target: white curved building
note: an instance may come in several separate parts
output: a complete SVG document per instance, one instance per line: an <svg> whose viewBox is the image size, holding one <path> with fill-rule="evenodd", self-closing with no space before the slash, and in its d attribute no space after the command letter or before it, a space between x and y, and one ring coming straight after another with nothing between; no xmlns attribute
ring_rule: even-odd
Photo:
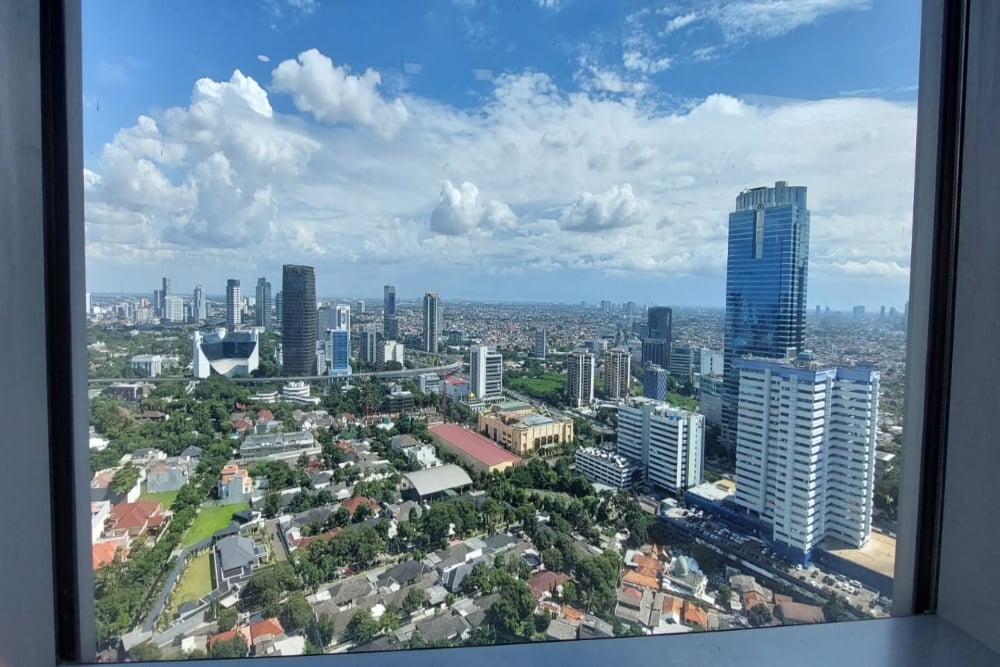
<svg viewBox="0 0 1000 667"><path fill-rule="evenodd" d="M207 378L213 372L230 377L239 373L250 374L259 367L259 353L258 334L256 330L244 331L230 331L220 328L215 333L207 334L195 331L193 341L193 376L199 378Z"/></svg>

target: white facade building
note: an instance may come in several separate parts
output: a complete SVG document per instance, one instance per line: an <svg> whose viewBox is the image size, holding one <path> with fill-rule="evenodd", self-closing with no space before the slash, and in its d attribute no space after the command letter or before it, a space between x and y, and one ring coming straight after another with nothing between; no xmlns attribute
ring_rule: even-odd
<svg viewBox="0 0 1000 667"><path fill-rule="evenodd" d="M501 353L490 353L487 346L472 346L470 350L470 380L471 390L477 399L483 400L501 397L503 392L502 376L503 366L503 359Z"/></svg>
<svg viewBox="0 0 1000 667"><path fill-rule="evenodd" d="M259 367L259 355L258 334L256 330L232 332L220 328L213 334L205 334L195 331L193 338L193 376L199 378L208 378L212 371L230 377L237 373L250 374Z"/></svg>
<svg viewBox="0 0 1000 667"><path fill-rule="evenodd" d="M631 386L631 375L630 371L631 353L626 349L616 348L607 351L604 356L604 388L609 399L614 400L628 398Z"/></svg>
<svg viewBox="0 0 1000 667"><path fill-rule="evenodd" d="M376 363L381 366L394 361L402 365L404 362L404 345L399 342L390 340L378 343L376 347Z"/></svg>
<svg viewBox="0 0 1000 667"><path fill-rule="evenodd" d="M569 355L567 361L567 399L570 405L576 407L582 407L592 405L594 398L595 356L590 352L575 351Z"/></svg>
<svg viewBox="0 0 1000 667"><path fill-rule="evenodd" d="M620 407L618 413L617 452L643 471L642 479L647 486L660 488L676 494L702 481L704 446L704 415L675 408L666 403L639 397L628 400L627 404Z"/></svg>
<svg viewBox="0 0 1000 667"><path fill-rule="evenodd" d="M743 358L736 363L739 370L739 403L736 458L736 503L772 525L774 542L787 547L787 555L807 562L812 548L829 536L856 548L866 544L870 535L874 478L879 372L869 368L842 368L819 370L801 362L794 364Z"/></svg>
<svg viewBox="0 0 1000 667"><path fill-rule="evenodd" d="M164 318L170 322L184 322L185 318L184 299L179 296L168 295L163 297L164 309Z"/></svg>
<svg viewBox="0 0 1000 667"><path fill-rule="evenodd" d="M155 354L141 354L131 357L130 363L131 368L145 372L147 376L151 378L160 376L165 368L175 367L178 361L176 356L171 356Z"/></svg>
<svg viewBox="0 0 1000 667"><path fill-rule="evenodd" d="M710 376L723 376L723 370L724 356L722 351L708 348L701 348L700 353L700 365L699 372L703 377Z"/></svg>
<svg viewBox="0 0 1000 667"><path fill-rule="evenodd" d="M575 469L585 476L589 482L602 484L615 488L624 488L629 485L634 469L629 460L622 456L594 447L578 448L574 454Z"/></svg>

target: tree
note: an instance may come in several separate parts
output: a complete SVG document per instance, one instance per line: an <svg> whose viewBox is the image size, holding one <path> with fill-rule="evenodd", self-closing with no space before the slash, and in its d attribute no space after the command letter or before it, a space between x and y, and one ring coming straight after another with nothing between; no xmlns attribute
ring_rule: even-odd
<svg viewBox="0 0 1000 667"><path fill-rule="evenodd" d="M720 584L717 590L716 597L716 602L725 609L729 609L730 607L733 592L731 587L725 584Z"/></svg>
<svg viewBox="0 0 1000 667"><path fill-rule="evenodd" d="M562 552L555 546L553 546L543 551L542 555L543 561L547 569L559 572L563 571L563 561Z"/></svg>
<svg viewBox="0 0 1000 667"><path fill-rule="evenodd" d="M360 523L372 517L374 513L371 507L366 503L362 503L356 508L352 516L352 523Z"/></svg>
<svg viewBox="0 0 1000 667"><path fill-rule="evenodd" d="M318 618L314 619L311 625L311 632L319 642L319 646L324 648L330 644L335 634L335 624L330 614L322 613Z"/></svg>
<svg viewBox="0 0 1000 667"><path fill-rule="evenodd" d="M348 624L346 629L347 637L357 645L367 644L379 633L380 629L379 622L373 618L369 610L363 608L354 616Z"/></svg>
<svg viewBox="0 0 1000 667"><path fill-rule="evenodd" d="M285 630L293 632L302 630L308 627L313 618L312 610L304 595L300 590L289 594L280 618L282 624Z"/></svg>
<svg viewBox="0 0 1000 667"><path fill-rule="evenodd" d="M748 611L747 616L751 626L758 627L772 623L773 617L771 611L764 603L759 603Z"/></svg>
<svg viewBox="0 0 1000 667"><path fill-rule="evenodd" d="M131 648L128 652L129 659L133 661L140 662L156 661L162 659L162 653L159 647L148 641Z"/></svg>
<svg viewBox="0 0 1000 667"><path fill-rule="evenodd" d="M497 628L511 635L525 638L530 637L534 628L534 620L533 615L535 604L530 588L525 581L512 578L504 588L490 611L493 620L496 624Z"/></svg>
<svg viewBox="0 0 1000 667"><path fill-rule="evenodd" d="M272 490L269 490L266 495L263 513L266 518L274 518L280 511L280 497L278 493Z"/></svg>
<svg viewBox="0 0 1000 667"><path fill-rule="evenodd" d="M139 479L139 471L137 467L130 465L125 465L114 473L110 483L111 490L120 495L125 494L133 488Z"/></svg>
<svg viewBox="0 0 1000 667"><path fill-rule="evenodd" d="M215 658L240 658L247 657L249 651L246 642L242 636L238 634L231 639L222 641L217 641L211 646L210 657Z"/></svg>
<svg viewBox="0 0 1000 667"><path fill-rule="evenodd" d="M218 628L220 632L228 631L234 627L238 618L238 611L234 608L223 609L218 612L217 618Z"/></svg>
<svg viewBox="0 0 1000 667"><path fill-rule="evenodd" d="M826 621L831 622L837 622L851 619L845 599L838 594L834 594L823 606L823 610Z"/></svg>
<svg viewBox="0 0 1000 667"><path fill-rule="evenodd" d="M407 593L402 602L402 608L406 613L411 614L415 611L423 606L427 599L427 595L425 590L417 587L412 587Z"/></svg>

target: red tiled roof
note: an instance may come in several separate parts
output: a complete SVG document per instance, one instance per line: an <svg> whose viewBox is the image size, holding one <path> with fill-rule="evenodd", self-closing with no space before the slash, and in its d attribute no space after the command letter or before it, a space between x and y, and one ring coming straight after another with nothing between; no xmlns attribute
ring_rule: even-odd
<svg viewBox="0 0 1000 667"><path fill-rule="evenodd" d="M99 542L93 545L92 550L92 561L93 569L96 570L100 567L113 561L116 553L121 546L119 542L115 541L109 541L107 542ZM128 549L122 549L122 557L123 561L127 557L128 553Z"/></svg>
<svg viewBox="0 0 1000 667"><path fill-rule="evenodd" d="M249 628L252 640L256 641L261 638L270 636L272 637L284 634L283 627L277 618L274 617L265 619L253 624Z"/></svg>
<svg viewBox="0 0 1000 667"><path fill-rule="evenodd" d="M683 607L683 620L685 624L690 625L696 624L700 626L704 629L708 629L708 619L707 612L689 601L685 601Z"/></svg>
<svg viewBox="0 0 1000 667"><path fill-rule="evenodd" d="M366 503L373 511L377 511L381 508L378 503L370 498L359 496L347 499L341 502L341 507L345 508L353 515L359 506Z"/></svg>
<svg viewBox="0 0 1000 667"><path fill-rule="evenodd" d="M134 503L125 502L112 507L109 517L115 529L126 529L130 531L140 530L148 525L154 517L162 514L162 504L157 501L139 501Z"/></svg>
<svg viewBox="0 0 1000 667"><path fill-rule="evenodd" d="M641 601L643 594L639 589L628 586L623 586L622 591L623 595L636 601L637 602Z"/></svg>
<svg viewBox="0 0 1000 667"><path fill-rule="evenodd" d="M582 611L578 610L571 606L567 605L563 605L562 609L562 613L565 618L570 621L578 621L582 619L584 613Z"/></svg>
<svg viewBox="0 0 1000 667"><path fill-rule="evenodd" d="M532 575L527 579L527 583L531 589L533 597L536 601L541 599L545 593L552 591L557 587L569 579L567 575L550 571L543 571Z"/></svg>
<svg viewBox="0 0 1000 667"><path fill-rule="evenodd" d="M507 462L511 462L517 465L521 463L521 458L495 444L491 441L457 424L440 424L429 427L429 431L450 445L464 452L487 466L492 466Z"/></svg>
<svg viewBox="0 0 1000 667"><path fill-rule="evenodd" d="M265 409L261 409L257 414L257 421L273 421L274 417L273 413L269 410Z"/></svg>
<svg viewBox="0 0 1000 667"><path fill-rule="evenodd" d="M629 583L642 587L654 590L658 590L660 586L658 579L655 577L645 575L635 571L629 570L623 577L623 581Z"/></svg>
<svg viewBox="0 0 1000 667"><path fill-rule="evenodd" d="M248 645L252 643L252 638L249 627L244 626L242 627L236 628L210 636L208 640L208 648L210 649L215 643L220 641L225 642L231 640L238 635L243 637L245 641Z"/></svg>

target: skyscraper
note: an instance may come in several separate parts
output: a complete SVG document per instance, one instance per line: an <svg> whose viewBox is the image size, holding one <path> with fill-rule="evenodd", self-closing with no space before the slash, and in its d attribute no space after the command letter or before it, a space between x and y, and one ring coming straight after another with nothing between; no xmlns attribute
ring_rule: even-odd
<svg viewBox="0 0 1000 667"><path fill-rule="evenodd" d="M399 336L398 331L398 323L396 311L396 293L394 285L384 285L384 292L383 329L384 338L388 340L397 340Z"/></svg>
<svg viewBox="0 0 1000 667"><path fill-rule="evenodd" d="M567 357L567 400L572 407L581 407L588 406L594 401L594 384L595 362L593 353L581 351L574 351Z"/></svg>
<svg viewBox="0 0 1000 667"><path fill-rule="evenodd" d="M440 336L440 304L437 292L431 291L427 291L424 296L423 303L423 337L424 351L437 353L438 340Z"/></svg>
<svg viewBox="0 0 1000 667"><path fill-rule="evenodd" d="M544 328L535 329L533 356L540 359L545 359L547 354L547 347L546 332Z"/></svg>
<svg viewBox="0 0 1000 667"><path fill-rule="evenodd" d="M621 348L615 348L607 351L604 356L604 389L609 399L614 400L628 398L631 386L631 376L630 371L631 355L629 351Z"/></svg>
<svg viewBox="0 0 1000 667"><path fill-rule="evenodd" d="M724 394L722 424L722 443L730 449L735 446L739 395L739 375L734 369L734 361L748 355L772 359L785 359L790 349L802 351L804 338L809 242L809 212L807 208L807 187L789 185L784 181L777 181L774 188L760 187L741 192L736 200L736 210L729 215L725 332L724 337Z"/></svg>
<svg viewBox="0 0 1000 667"><path fill-rule="evenodd" d="M163 297L172 295L171 280L167 277L162 277L162 293Z"/></svg>
<svg viewBox="0 0 1000 667"><path fill-rule="evenodd" d="M203 321L207 319L207 306L204 291L202 286L200 283L195 286L193 293L192 310L192 318L197 322Z"/></svg>
<svg viewBox="0 0 1000 667"><path fill-rule="evenodd" d="M282 315L283 301L282 292L278 291L274 296L275 327L278 331L282 331Z"/></svg>
<svg viewBox="0 0 1000 667"><path fill-rule="evenodd" d="M488 346L471 346L470 351L470 378L471 390L477 399L487 399L501 397L503 392L502 381L502 375L503 359L501 354L489 352Z"/></svg>
<svg viewBox="0 0 1000 667"><path fill-rule="evenodd" d="M659 401L666 401L667 397L667 371L661 367L656 365L649 365L644 367L642 378L643 396L649 398Z"/></svg>
<svg viewBox="0 0 1000 667"><path fill-rule="evenodd" d="M158 317L162 316L163 312L163 307L162 290L156 289L153 293L152 305L154 313Z"/></svg>
<svg viewBox="0 0 1000 667"><path fill-rule="evenodd" d="M337 377L343 377L350 376L352 371L350 364L350 336L349 331L341 329L329 331L329 351L327 355L329 363L329 375Z"/></svg>
<svg viewBox="0 0 1000 667"><path fill-rule="evenodd" d="M230 279L227 281L226 294L226 324L228 329L236 329L241 325L242 307L241 288L239 279Z"/></svg>
<svg viewBox="0 0 1000 667"><path fill-rule="evenodd" d="M338 328L336 325L336 313L333 307L325 304L317 309L317 340L328 340L327 332Z"/></svg>
<svg viewBox="0 0 1000 667"><path fill-rule="evenodd" d="M283 265L282 293L283 373L290 376L314 375L316 370L317 316L314 267L297 265Z"/></svg>
<svg viewBox="0 0 1000 667"><path fill-rule="evenodd" d="M647 336L643 339L642 350L642 365L653 364L665 368L669 368L670 358L670 348L672 340L672 309L668 307L651 307L648 312Z"/></svg>
<svg viewBox="0 0 1000 667"><path fill-rule="evenodd" d="M272 308L271 285L264 277L260 277L257 282L255 300L255 326L262 327L269 331L272 327L272 319L271 314Z"/></svg>
<svg viewBox="0 0 1000 667"><path fill-rule="evenodd" d="M365 314L366 310L366 304L364 300L357 300L355 304L355 309L357 313L361 314Z"/></svg>
<svg viewBox="0 0 1000 667"><path fill-rule="evenodd" d="M171 295L163 297L164 307L163 318L171 322L175 323L184 321L184 302L182 297Z"/></svg>
<svg viewBox="0 0 1000 667"><path fill-rule="evenodd" d="M377 337L375 329L373 325L366 325L361 333L359 344L359 360L366 363L373 364L377 362L377 354L376 345Z"/></svg>
<svg viewBox="0 0 1000 667"><path fill-rule="evenodd" d="M349 305L339 304L334 307L334 326L331 328L350 331L351 319L351 310Z"/></svg>
<svg viewBox="0 0 1000 667"><path fill-rule="evenodd" d="M878 407L879 373L869 367L818 369L808 359L810 355L801 353L795 365L758 359L736 359L735 366L740 375L736 457L736 504L771 526L779 552L798 562L808 562L812 548L828 536L857 549L867 543L871 528Z"/></svg>

